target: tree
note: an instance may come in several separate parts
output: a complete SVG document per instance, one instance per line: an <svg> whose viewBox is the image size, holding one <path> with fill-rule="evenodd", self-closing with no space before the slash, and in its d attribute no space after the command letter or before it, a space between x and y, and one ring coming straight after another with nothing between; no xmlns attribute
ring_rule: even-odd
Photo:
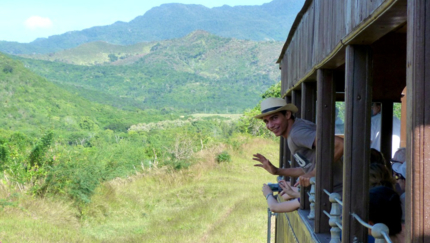
<svg viewBox="0 0 430 243"><path fill-rule="evenodd" d="M118 60L118 57L114 54L110 54L108 55L110 62L113 62Z"/></svg>

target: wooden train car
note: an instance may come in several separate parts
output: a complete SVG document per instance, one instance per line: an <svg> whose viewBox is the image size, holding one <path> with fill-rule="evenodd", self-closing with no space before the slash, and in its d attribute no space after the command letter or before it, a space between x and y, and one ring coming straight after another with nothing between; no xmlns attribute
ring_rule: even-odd
<svg viewBox="0 0 430 243"><path fill-rule="evenodd" d="M367 223L368 217L369 183L368 177L369 167L371 106L372 102L382 102L381 151L386 155L391 155L393 103L402 102L404 112L402 142L407 152L406 205L406 242L430 242L430 80L430 0L306 0L304 6L297 16L278 59L281 72L283 98L299 107L298 117L313 121L317 124L317 172L315 186L311 199L315 214L312 219L307 218L310 211L306 190L302 190L301 210L291 213L277 215L276 242L330 242L330 229L329 218L325 212L330 212L331 203L325 192L331 192L333 188L332 171L331 164L323 161L333 161L334 146L335 102L345 102L343 193L342 197L343 207L341 218L342 232L342 242L367 242L368 229L362 226L353 215L357 216ZM280 141L280 167L296 166L284 139Z"/></svg>

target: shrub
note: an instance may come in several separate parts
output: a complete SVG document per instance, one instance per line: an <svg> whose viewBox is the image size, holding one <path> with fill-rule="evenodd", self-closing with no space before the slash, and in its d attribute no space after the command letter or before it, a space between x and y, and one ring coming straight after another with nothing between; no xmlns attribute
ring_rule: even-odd
<svg viewBox="0 0 430 243"><path fill-rule="evenodd" d="M33 149L29 157L30 165L32 167L36 165L41 167L46 152L51 144L53 139L53 132L49 132L43 136Z"/></svg>
<svg viewBox="0 0 430 243"><path fill-rule="evenodd" d="M4 168L6 163L8 162L9 158L9 151L8 147L6 143L2 144L0 142L0 170L2 171Z"/></svg>
<svg viewBox="0 0 430 243"><path fill-rule="evenodd" d="M81 160L78 158L73 158L73 160L64 161L57 165L50 168L43 184L38 191L38 194L43 196L47 193L52 194L65 195L71 198L78 205L89 203L96 187L97 187L102 179L102 172L103 168L101 164L91 162L85 159Z"/></svg>
<svg viewBox="0 0 430 243"><path fill-rule="evenodd" d="M231 161L231 157L227 151L222 151L224 152L219 153L216 158L216 159L218 163L225 162L229 162Z"/></svg>
<svg viewBox="0 0 430 243"><path fill-rule="evenodd" d="M12 73L13 71L13 67L10 65L5 65L3 69L3 72L6 73Z"/></svg>

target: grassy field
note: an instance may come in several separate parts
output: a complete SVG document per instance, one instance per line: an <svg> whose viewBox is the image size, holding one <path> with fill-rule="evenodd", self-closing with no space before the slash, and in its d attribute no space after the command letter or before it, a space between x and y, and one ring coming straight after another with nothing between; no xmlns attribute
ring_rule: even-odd
<svg viewBox="0 0 430 243"><path fill-rule="evenodd" d="M92 198L92 202L83 208L83 218L77 218L78 212L76 208L59 199L43 199L17 194L4 186L6 182L0 183L0 199L15 197L15 205L7 205L0 209L0 239L2 243L15 242L188 242L265 242L267 235L267 205L261 191L262 184L266 182L275 182L276 178L263 170L253 166L252 154L258 152L262 153L275 162L278 158L278 144L272 141L255 138L241 138L242 146L234 149L223 145L198 153L197 161L190 169L178 171L161 168L154 168L125 179L116 179L103 184ZM231 161L219 163L215 160L216 154L226 150L231 156Z"/></svg>

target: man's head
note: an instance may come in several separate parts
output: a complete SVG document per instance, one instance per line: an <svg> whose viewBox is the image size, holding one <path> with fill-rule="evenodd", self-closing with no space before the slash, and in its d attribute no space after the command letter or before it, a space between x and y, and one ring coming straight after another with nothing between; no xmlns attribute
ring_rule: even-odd
<svg viewBox="0 0 430 243"><path fill-rule="evenodd" d="M294 118L292 113L298 112L298 108L292 104L287 104L285 100L280 98L268 98L263 100L261 104L261 114L254 117L258 119L262 119L266 123L266 127L271 131L277 136L285 136L289 126L288 121Z"/></svg>
<svg viewBox="0 0 430 243"><path fill-rule="evenodd" d="M381 103L379 102L373 102L372 105L372 116L377 115L379 112L380 114L381 108Z"/></svg>
<svg viewBox="0 0 430 243"><path fill-rule="evenodd" d="M266 116L277 112L284 111L289 111L293 113L297 113L298 109L294 104L287 104L285 100L281 98L267 98L261 102L261 114L258 115L253 118L262 119Z"/></svg>

